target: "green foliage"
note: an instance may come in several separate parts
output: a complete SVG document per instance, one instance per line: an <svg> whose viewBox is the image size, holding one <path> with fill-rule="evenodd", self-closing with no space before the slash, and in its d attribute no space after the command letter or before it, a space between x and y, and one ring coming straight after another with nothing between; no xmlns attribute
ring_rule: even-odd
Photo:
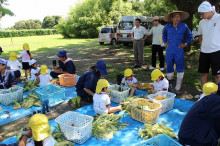
<svg viewBox="0 0 220 146"><path fill-rule="evenodd" d="M49 35L58 34L58 32L54 29L40 29L36 30L10 30L0 31L0 38L14 37L18 37L31 36L45 35Z"/></svg>
<svg viewBox="0 0 220 146"><path fill-rule="evenodd" d="M7 0L0 0L0 18L6 15L8 15L13 16L14 14L12 11L4 7L4 5L7 5L6 1L7 3Z"/></svg>
<svg viewBox="0 0 220 146"><path fill-rule="evenodd" d="M58 24L61 19L62 21L62 17L60 16L46 16L43 21L42 26L42 28L53 28Z"/></svg>
<svg viewBox="0 0 220 146"><path fill-rule="evenodd" d="M16 22L14 26L11 28L9 29L14 30L15 28L15 30L30 29L41 29L42 28L41 25L41 21L39 20L24 20Z"/></svg>
<svg viewBox="0 0 220 146"><path fill-rule="evenodd" d="M128 2L124 2L120 0L86 0L77 4L76 7L75 7L71 9L67 20L64 20L59 23L56 28L57 28L60 33L65 37L87 38L93 38L98 36L98 34L100 27L108 25L116 24L122 16L127 15L134 15L137 13L136 12L132 10L132 3Z"/></svg>

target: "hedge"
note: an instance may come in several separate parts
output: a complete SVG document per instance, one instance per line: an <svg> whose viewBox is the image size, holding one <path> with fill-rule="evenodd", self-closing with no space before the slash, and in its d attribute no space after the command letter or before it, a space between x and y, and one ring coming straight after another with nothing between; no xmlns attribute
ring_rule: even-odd
<svg viewBox="0 0 220 146"><path fill-rule="evenodd" d="M49 35L58 34L58 31L55 29L38 29L36 30L8 30L0 31L0 38L15 37L33 36L44 35Z"/></svg>

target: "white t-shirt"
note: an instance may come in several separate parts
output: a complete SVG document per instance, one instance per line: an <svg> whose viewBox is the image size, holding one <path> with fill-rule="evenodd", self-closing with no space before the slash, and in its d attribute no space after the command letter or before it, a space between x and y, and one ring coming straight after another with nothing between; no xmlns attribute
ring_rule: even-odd
<svg viewBox="0 0 220 146"><path fill-rule="evenodd" d="M32 67L31 72L31 78L32 80L36 80L37 78L38 77L34 74L37 74L39 71L39 69L33 69Z"/></svg>
<svg viewBox="0 0 220 146"><path fill-rule="evenodd" d="M30 57L26 50L23 50L23 53L22 51L20 55L22 58L22 62L28 62L29 64L30 60Z"/></svg>
<svg viewBox="0 0 220 146"><path fill-rule="evenodd" d="M202 94L201 95L198 101L205 97L206 95L204 93Z"/></svg>
<svg viewBox="0 0 220 146"><path fill-rule="evenodd" d="M143 38L145 34L146 36L147 32L147 31L145 27L141 26L140 25L137 29L136 26L132 28L132 32L130 33L134 34L134 38L135 40L139 40Z"/></svg>
<svg viewBox="0 0 220 146"><path fill-rule="evenodd" d="M127 83L131 84L135 84L138 83L137 79L134 77L132 77L132 80L126 80L126 78L124 77L121 82L124 86L128 87Z"/></svg>
<svg viewBox="0 0 220 146"><path fill-rule="evenodd" d="M158 38L162 37L162 33L164 28L164 26L160 24L156 26L153 26L149 32L149 34L153 36L152 40L152 44L155 45L161 45L160 39Z"/></svg>
<svg viewBox="0 0 220 146"><path fill-rule="evenodd" d="M105 93L103 92L102 92L99 94L95 93L93 97L93 108L95 112L95 113L100 114L100 115L104 113L108 113L108 109L109 108L105 107L111 103L110 100L109 96Z"/></svg>
<svg viewBox="0 0 220 146"><path fill-rule="evenodd" d="M10 67L10 70L15 71L22 69L21 68L21 63L17 60L13 61L9 60L7 63L7 66Z"/></svg>
<svg viewBox="0 0 220 146"><path fill-rule="evenodd" d="M52 77L48 74L41 74L40 76L39 74L40 83L39 84L40 86L44 86L50 84L50 82L52 79Z"/></svg>
<svg viewBox="0 0 220 146"><path fill-rule="evenodd" d="M202 35L202 41L201 52L206 53L210 53L220 51L220 14L215 13L211 19L210 20L206 19L202 19L199 24L199 28L198 33L200 35Z"/></svg>
<svg viewBox="0 0 220 146"><path fill-rule="evenodd" d="M159 81L159 82L154 81L153 86L155 91L164 91L164 90L168 91L169 86L169 82L165 77L164 79Z"/></svg>
<svg viewBox="0 0 220 146"><path fill-rule="evenodd" d="M56 142L54 138L53 138L51 134L50 137L45 138L43 141L43 146L54 146ZM34 141L35 140L31 140L30 142L25 145L27 146L35 146Z"/></svg>

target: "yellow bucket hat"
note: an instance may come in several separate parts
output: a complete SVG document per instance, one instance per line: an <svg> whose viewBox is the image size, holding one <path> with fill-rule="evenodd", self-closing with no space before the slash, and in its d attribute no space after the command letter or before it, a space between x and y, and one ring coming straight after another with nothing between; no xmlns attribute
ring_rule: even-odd
<svg viewBox="0 0 220 146"><path fill-rule="evenodd" d="M96 93L100 93L104 87L109 87L110 86L109 82L105 79L100 79L97 84L96 89Z"/></svg>
<svg viewBox="0 0 220 146"><path fill-rule="evenodd" d="M24 49L28 51L30 50L29 45L28 43L24 43L23 46Z"/></svg>
<svg viewBox="0 0 220 146"><path fill-rule="evenodd" d="M129 68L125 70L124 73L125 78L126 77L130 77L133 73L133 71Z"/></svg>
<svg viewBox="0 0 220 146"><path fill-rule="evenodd" d="M205 95L209 95L212 94L212 93L217 91L218 89L218 85L214 84L216 83L209 82L203 85L203 92Z"/></svg>
<svg viewBox="0 0 220 146"><path fill-rule="evenodd" d="M39 73L43 74L46 74L48 71L48 67L45 65L41 65L40 68L41 72Z"/></svg>
<svg viewBox="0 0 220 146"><path fill-rule="evenodd" d="M152 81L156 81L160 76L163 76L164 78L164 74L158 69L154 69L151 74L151 79Z"/></svg>
<svg viewBox="0 0 220 146"><path fill-rule="evenodd" d="M11 52L10 55L9 59L10 61L14 61L17 60L17 54L15 52Z"/></svg>
<svg viewBox="0 0 220 146"><path fill-rule="evenodd" d="M48 122L48 118L43 114L36 114L32 116L29 121L29 127L31 128L33 137L35 141L41 141L48 137L52 134L51 128Z"/></svg>

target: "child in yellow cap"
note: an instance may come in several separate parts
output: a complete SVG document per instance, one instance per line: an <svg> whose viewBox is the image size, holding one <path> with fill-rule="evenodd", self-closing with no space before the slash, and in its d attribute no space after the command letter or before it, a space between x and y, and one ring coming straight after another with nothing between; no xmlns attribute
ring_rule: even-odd
<svg viewBox="0 0 220 146"><path fill-rule="evenodd" d="M153 94L159 91L168 91L169 86L169 82L165 77L163 73L158 69L154 69L151 74L151 80L154 81L153 86L153 90L152 88L151 93L153 93Z"/></svg>
<svg viewBox="0 0 220 146"><path fill-rule="evenodd" d="M25 70L25 76L27 80L28 78L28 70L30 73L30 68L29 63L32 57L30 51L29 44L25 43L23 45L23 53L22 51L20 55L22 59L22 65L24 72Z"/></svg>
<svg viewBox="0 0 220 146"><path fill-rule="evenodd" d="M97 84L96 88L96 92L93 97L93 108L95 112L96 113L102 115L100 114L107 113L113 113L121 110L121 106L114 107L110 107L111 101L111 97L108 96L107 92L107 88L110 86L107 80L105 79L100 79Z"/></svg>
<svg viewBox="0 0 220 146"><path fill-rule="evenodd" d="M218 91L218 85L214 83L210 82L208 82L204 84L203 87L203 93L201 95L199 100L200 100L204 97L209 95L214 94Z"/></svg>
<svg viewBox="0 0 220 146"><path fill-rule="evenodd" d="M21 75L21 71L20 73L21 68L21 64L17 59L17 54L15 52L11 52L10 55L9 59L7 63L7 67L9 71L10 70L14 72L14 75L17 80L17 81L21 81L21 77L20 79Z"/></svg>
<svg viewBox="0 0 220 146"><path fill-rule="evenodd" d="M45 65L41 65L40 68L40 74L37 79L37 81L38 81L40 86L44 86L50 84L52 80L52 77L49 75L47 66Z"/></svg>
<svg viewBox="0 0 220 146"><path fill-rule="evenodd" d="M22 136L19 143L19 146L23 145L30 146L35 146L39 145L44 146L54 146L56 142L52 135L52 131L48 121L48 118L43 114L36 114L32 116L29 121L29 125L30 129L24 134ZM27 140L28 138L33 138L28 144Z"/></svg>
<svg viewBox="0 0 220 146"><path fill-rule="evenodd" d="M121 85L124 86L129 87L130 89L130 96L133 96L134 92L135 93L137 85L138 87L138 82L136 78L134 77L133 72L132 70L128 68L128 70L127 68L124 72L124 77L121 82Z"/></svg>

